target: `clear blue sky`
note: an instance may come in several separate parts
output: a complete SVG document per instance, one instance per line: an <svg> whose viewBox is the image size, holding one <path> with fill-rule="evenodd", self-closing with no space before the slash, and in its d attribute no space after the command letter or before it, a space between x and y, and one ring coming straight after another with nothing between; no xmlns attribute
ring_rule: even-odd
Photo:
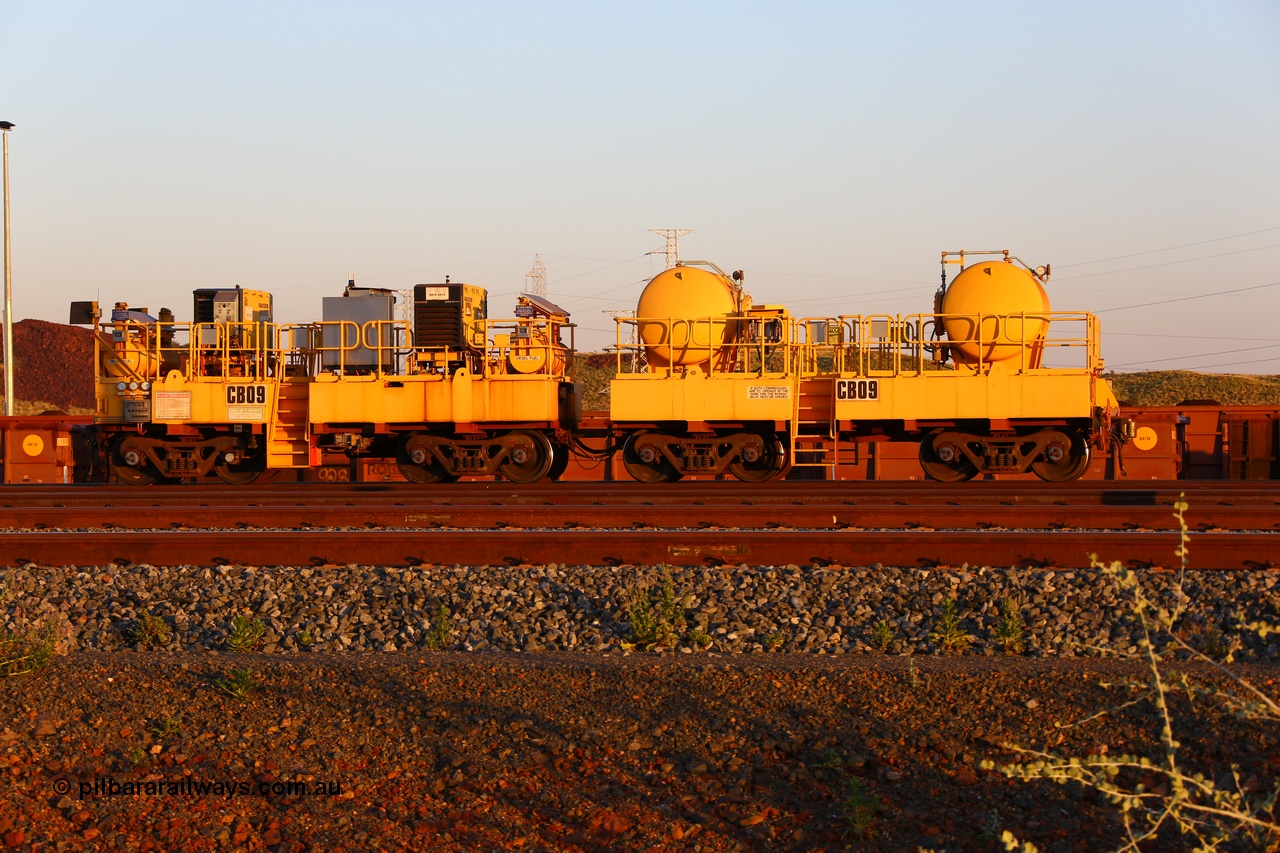
<svg viewBox="0 0 1280 853"><path fill-rule="evenodd" d="M632 309L645 280L663 267L652 228L691 228L680 254L745 270L756 302L786 302L803 315L930 311L941 249L1008 248L1031 263L1051 263L1053 307L1099 313L1109 367L1280 372L1280 3L1258 2L886 3L621 2L617 3L106 3L3 0L0 4L0 118L18 125L10 135L15 316L66 322L69 301L90 298L191 314L191 289L234 284L273 291L281 322L318 319L322 296L337 295L351 272L362 285L402 288L451 276L489 288L492 314L507 315L537 252L547 263L549 296L571 310L588 348L613 341L607 309Z"/></svg>

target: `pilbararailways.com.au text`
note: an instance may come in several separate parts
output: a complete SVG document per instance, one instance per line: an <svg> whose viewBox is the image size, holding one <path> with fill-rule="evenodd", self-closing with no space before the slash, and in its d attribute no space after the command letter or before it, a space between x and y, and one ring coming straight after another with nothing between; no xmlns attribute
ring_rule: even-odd
<svg viewBox="0 0 1280 853"><path fill-rule="evenodd" d="M293 797L322 796L334 797L342 794L341 781L276 781L250 782L231 779L200 779L193 777L171 780L131 780L119 781L110 776L72 782L65 779L55 780L55 792L66 795L75 790L80 798L128 796L137 797L165 796L178 797L216 797L231 798L241 796Z"/></svg>

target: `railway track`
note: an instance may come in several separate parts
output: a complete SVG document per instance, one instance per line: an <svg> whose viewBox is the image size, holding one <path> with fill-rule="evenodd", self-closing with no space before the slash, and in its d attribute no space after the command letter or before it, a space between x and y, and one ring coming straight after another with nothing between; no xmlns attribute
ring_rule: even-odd
<svg viewBox="0 0 1280 853"><path fill-rule="evenodd" d="M796 563L838 566L884 565L939 568L969 565L1088 568L1093 553L1136 567L1168 567L1176 564L1177 533L1099 531L1077 532L870 531L852 532L773 530L661 530L567 531L393 530L371 531L326 530L322 531L135 531L116 533L17 533L0 536L0 564L98 565L111 562L206 566L229 564L272 565L367 565L408 566L438 564L537 565L554 562L578 564L767 565ZM1266 569L1280 566L1280 535L1272 533L1212 532L1192 535L1190 569Z"/></svg>
<svg viewBox="0 0 1280 853"><path fill-rule="evenodd" d="M98 486L6 489L0 495L0 564L100 564L104 563L321 565L355 563L388 565L589 563L772 564L951 566L960 564L1087 567L1093 553L1140 567L1172 564L1179 530L1172 504L1187 493L1192 568L1249 569L1280 567L1280 487L1270 483L1068 484L983 483L949 487L931 483L773 483L760 486L705 481L653 488L634 484L546 484L469 483L429 489L391 484L318 487L296 484L248 489L202 485L149 489Z"/></svg>
<svg viewBox="0 0 1280 853"><path fill-rule="evenodd" d="M653 485L630 482L542 482L526 485L477 480L444 485L417 485L400 482L341 484L315 483L255 484L247 487L208 483L144 487L98 484L0 486L0 508L51 506L165 506L187 502L210 506L340 505L414 502L420 504L442 505L464 501L496 503L507 505L547 503L562 504L654 505L694 502L746 505L769 500L808 505L841 504L860 506L888 503L935 505L962 505L976 501L1030 505L1171 506L1183 493L1194 508L1210 504L1261 505L1280 508L1280 481L1079 481L1051 484L1034 481L998 481L951 484L926 481L817 481L785 480L755 484L727 481L690 481Z"/></svg>
<svg viewBox="0 0 1280 853"><path fill-rule="evenodd" d="M425 500L409 496L394 501L358 494L346 503L295 503L239 500L225 503L196 499L172 500L160 506L112 502L106 505L0 506L0 527L45 529L368 528L568 529L587 528L688 528L761 529L798 528L820 530L877 529L1002 529L1178 530L1171 502L1121 504L1062 501L1049 502L1002 500L997 496L972 496L963 503L941 503L908 498L860 503L825 496L757 497L748 501L702 497L657 502L625 500L608 501L570 493L565 500L535 502L521 499L489 500L481 496L458 496L448 500ZM1187 519L1190 528L1202 530L1280 530L1280 507L1263 501L1227 503L1220 501L1196 506Z"/></svg>

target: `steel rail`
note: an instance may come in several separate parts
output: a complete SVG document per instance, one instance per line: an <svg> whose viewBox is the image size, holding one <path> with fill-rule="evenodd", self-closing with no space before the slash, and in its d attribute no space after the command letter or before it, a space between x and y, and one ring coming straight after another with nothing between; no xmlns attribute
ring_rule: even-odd
<svg viewBox="0 0 1280 853"><path fill-rule="evenodd" d="M654 506L573 502L568 504L418 503L297 506L267 506L176 504L163 507L0 507L0 528L81 530L92 529L328 528L461 528L484 529L519 528L793 528L835 530L852 528L901 529L1020 529L1177 530L1180 524L1168 505L1080 505L969 503L958 505L916 505L876 504L861 506L821 502L817 504L771 501L748 504L689 502ZM1280 511L1268 505L1198 505L1186 514L1187 525L1196 530L1280 530Z"/></svg>
<svg viewBox="0 0 1280 853"><path fill-rule="evenodd" d="M103 565L107 563L200 566L235 564L275 566L330 566L345 565L418 566L431 564L531 566L553 562L573 564L775 565L955 567L960 566L1087 568L1094 554L1132 566L1177 567L1178 533L1095 531L1084 532L856 531L724 531L688 530L640 531L383 531L208 531L104 533L0 533L0 565ZM1229 570L1276 568L1280 563L1280 533L1191 533L1189 568Z"/></svg>
<svg viewBox="0 0 1280 853"><path fill-rule="evenodd" d="M1193 507L1211 504L1252 504L1280 508L1280 481L1077 481L1059 485L1021 480L944 484L931 482L787 481L753 484L733 482L699 481L662 484L580 482L542 483L522 486L504 482L470 482L421 486L402 483L365 483L351 484L297 483L242 487L219 484L186 484L146 487L98 484L0 486L0 507L73 506L167 506L171 504L222 506L334 506L376 504L448 505L453 503L536 504L686 505L695 502L744 505L788 501L811 506L845 504L965 505L970 503L1032 505L1171 506L1183 493Z"/></svg>

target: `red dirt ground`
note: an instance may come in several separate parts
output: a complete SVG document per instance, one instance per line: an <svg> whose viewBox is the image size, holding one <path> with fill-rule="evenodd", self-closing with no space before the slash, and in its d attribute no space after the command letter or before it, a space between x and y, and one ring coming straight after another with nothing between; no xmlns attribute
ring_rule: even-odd
<svg viewBox="0 0 1280 853"><path fill-rule="evenodd" d="M1007 743L1083 756L1129 752L1159 758L1159 720L1149 702L1123 705L1130 692L1101 685L1145 676L1142 666L1099 659L1046 660L973 657L629 655L430 653L264 655L232 653L76 652L37 674L4 680L0 706L0 841L14 849L251 850L632 851L714 853L741 851L1000 851L1005 828L1047 853L1113 850L1124 842L1116 808L1087 788L1013 781L981 764L1020 760ZM1269 722L1238 720L1207 702L1170 701L1183 770L1229 779L1233 765L1250 791L1272 790L1278 741ZM237 700L216 685L238 666L258 685ZM1195 845L1171 832L1143 850L1183 851ZM1275 666L1254 666L1245 674L1259 684L1275 685ZM241 789L200 793L192 786L217 782ZM266 789L283 782L308 783L292 794Z"/></svg>

